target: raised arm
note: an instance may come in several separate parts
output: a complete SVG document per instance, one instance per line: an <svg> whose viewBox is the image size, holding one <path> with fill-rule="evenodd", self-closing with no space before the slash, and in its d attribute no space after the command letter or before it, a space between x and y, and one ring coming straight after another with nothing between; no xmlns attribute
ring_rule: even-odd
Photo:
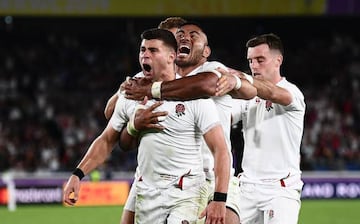
<svg viewBox="0 0 360 224"><path fill-rule="evenodd" d="M203 98L207 98L215 95L216 89L216 85L218 80L218 76L212 72L202 72L195 75L182 78L163 83L162 82L161 89L161 99L178 100L185 100Z"/></svg>
<svg viewBox="0 0 360 224"><path fill-rule="evenodd" d="M246 100L254 98L257 94L257 90L253 85L253 81L252 77L248 76L247 76L242 72L234 69L228 68L228 72L223 69L218 69L219 72L221 72L221 77L218 82L218 86L216 90L216 96L220 96L224 95L228 93L234 98L239 99L246 99Z"/></svg>
<svg viewBox="0 0 360 224"><path fill-rule="evenodd" d="M289 105L292 101L292 96L290 92L289 91L270 82L262 79L257 79L255 76L254 81L254 85L257 89L257 95L261 98L266 100L270 100L271 102L279 104L285 106Z"/></svg>
<svg viewBox="0 0 360 224"><path fill-rule="evenodd" d="M161 83L162 84L158 83L158 89L156 89L156 84L151 82L139 82L135 80L132 80L132 83L125 85L125 94L128 99L138 100L142 100L146 95L150 98L159 98L156 93L160 94L161 99L174 100L185 100L202 98L206 98L215 95L218 77L215 73L211 72L203 72L196 75L170 81L165 81Z"/></svg>

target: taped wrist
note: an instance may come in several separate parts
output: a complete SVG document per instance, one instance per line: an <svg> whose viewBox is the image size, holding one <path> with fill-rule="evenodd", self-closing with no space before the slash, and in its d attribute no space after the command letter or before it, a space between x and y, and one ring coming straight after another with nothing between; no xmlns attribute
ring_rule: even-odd
<svg viewBox="0 0 360 224"><path fill-rule="evenodd" d="M254 83L254 80L252 76L245 73L243 73L243 74L248 81L252 84Z"/></svg>
<svg viewBox="0 0 360 224"><path fill-rule="evenodd" d="M154 82L152 85L151 90L152 98L155 99L161 99L161 87L162 81L157 81L159 82Z"/></svg>
<svg viewBox="0 0 360 224"><path fill-rule="evenodd" d="M135 124L134 124L136 112L140 109L147 109L147 107L146 106L142 104L138 104L135 108L133 113L130 118L130 119L127 124L127 130L128 134L134 137L138 136L139 132L135 127Z"/></svg>
<svg viewBox="0 0 360 224"><path fill-rule="evenodd" d="M127 130L128 134L134 137L136 137L138 135L139 131L134 127L134 123L133 119L129 119L131 120L127 123Z"/></svg>
<svg viewBox="0 0 360 224"><path fill-rule="evenodd" d="M242 84L241 79L236 75L232 75L234 76L236 80L236 84L234 88L234 90L236 90L240 89Z"/></svg>

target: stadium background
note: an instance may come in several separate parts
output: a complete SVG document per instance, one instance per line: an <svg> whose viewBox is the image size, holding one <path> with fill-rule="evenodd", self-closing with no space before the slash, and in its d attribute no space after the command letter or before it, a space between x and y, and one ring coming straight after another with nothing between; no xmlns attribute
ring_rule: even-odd
<svg viewBox="0 0 360 224"><path fill-rule="evenodd" d="M359 90L360 68L360 34L356 26L360 21L360 3L353 0L271 0L231 0L217 1L213 0L153 1L105 0L77 1L63 0L0 0L0 171L2 176L12 175L15 179L18 204L61 204L61 186L84 153L91 142L102 130L106 123L103 112L106 101L116 90L126 75L132 75L139 71L137 56L140 33L145 29L157 26L160 21L169 16L179 16L199 22L208 34L213 53L211 59L218 60L229 66L247 71L245 41L254 35L266 32L277 33L285 44L285 60L282 73L303 90L307 105L303 142L301 150L302 156L301 166L304 171L305 187L303 193L303 199L324 199L335 198L360 199L360 111ZM108 161L87 179L116 182L122 184L119 191L101 186L88 188L88 192L121 198L115 202L109 201L89 201L94 204L122 204L136 164L136 152L126 153L116 147ZM232 129L233 150L238 165L241 157L241 146L240 127L236 125ZM0 179L0 204L6 205L8 198L5 181ZM237 165L235 170L240 171L241 167Z"/></svg>

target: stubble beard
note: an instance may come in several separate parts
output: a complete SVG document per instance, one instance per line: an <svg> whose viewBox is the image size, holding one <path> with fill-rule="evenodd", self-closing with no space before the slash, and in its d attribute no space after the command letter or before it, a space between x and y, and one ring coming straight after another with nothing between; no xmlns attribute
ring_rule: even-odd
<svg viewBox="0 0 360 224"><path fill-rule="evenodd" d="M180 68L186 68L195 66L199 64L202 58L201 56L199 57L191 57L187 60L180 60L176 59L175 62L176 66L178 66Z"/></svg>

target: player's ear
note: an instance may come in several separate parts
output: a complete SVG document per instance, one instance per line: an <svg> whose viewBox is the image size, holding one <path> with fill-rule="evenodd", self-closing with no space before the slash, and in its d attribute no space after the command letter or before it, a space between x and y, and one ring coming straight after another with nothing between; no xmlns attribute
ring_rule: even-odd
<svg viewBox="0 0 360 224"><path fill-rule="evenodd" d="M211 52L211 48L209 46L205 46L204 50L203 51L203 55L201 55L205 58L208 58L210 56Z"/></svg>
<svg viewBox="0 0 360 224"><path fill-rule="evenodd" d="M280 67L283 61L283 56L280 54L276 57L277 67Z"/></svg>
<svg viewBox="0 0 360 224"><path fill-rule="evenodd" d="M177 52L173 51L169 54L168 60L169 58L169 63L173 63L175 61L176 57L176 53Z"/></svg>

